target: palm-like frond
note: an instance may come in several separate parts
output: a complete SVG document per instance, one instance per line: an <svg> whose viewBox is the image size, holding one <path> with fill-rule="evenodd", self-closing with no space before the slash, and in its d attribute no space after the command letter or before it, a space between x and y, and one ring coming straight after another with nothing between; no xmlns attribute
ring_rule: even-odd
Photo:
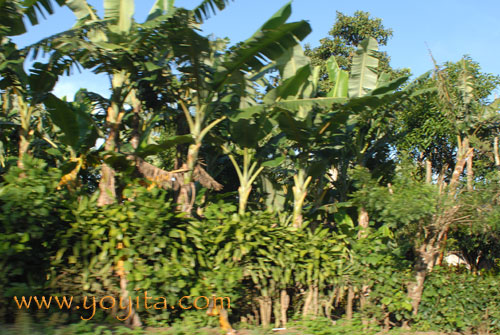
<svg viewBox="0 0 500 335"><path fill-rule="evenodd" d="M220 11L225 9L227 5L232 1L230 0L203 0L197 7L193 9L193 13L197 21L201 23L205 20L210 17L210 13L216 14L216 10Z"/></svg>
<svg viewBox="0 0 500 335"><path fill-rule="evenodd" d="M86 0L67 0L66 3L67 7L71 10L76 17L80 24L86 22L88 19L93 21L98 20L97 11L91 6L90 6Z"/></svg>
<svg viewBox="0 0 500 335"><path fill-rule="evenodd" d="M21 1L4 0L0 2L0 34L4 34L8 36L14 36L22 34L26 32L26 28L23 20L26 16L32 25L37 25L39 22L39 18L40 14L45 19L45 12L52 15L54 12L53 0L35 0L19 2ZM64 5L66 0L55 0L60 6Z"/></svg>
<svg viewBox="0 0 500 335"><path fill-rule="evenodd" d="M291 6L290 3L282 8L265 23L254 35L244 42L236 47L230 50L215 77L214 83L217 90L221 88L233 73L238 71L253 72L258 71L266 66L269 60L276 60L285 53L287 49L295 46L311 32L311 27L306 21L302 21L289 23L285 23L291 14Z"/></svg>
<svg viewBox="0 0 500 335"><path fill-rule="evenodd" d="M52 0L38 0L34 1L24 1L29 4L24 11L29 20L32 25L35 25L39 23L38 16L40 15L45 18L44 10L49 14L53 14L54 12ZM55 0L60 7L65 4L66 0Z"/></svg>
<svg viewBox="0 0 500 335"><path fill-rule="evenodd" d="M175 0L156 0L156 1L152 8L151 9L149 14L146 20L146 22L153 20L163 15L173 13Z"/></svg>

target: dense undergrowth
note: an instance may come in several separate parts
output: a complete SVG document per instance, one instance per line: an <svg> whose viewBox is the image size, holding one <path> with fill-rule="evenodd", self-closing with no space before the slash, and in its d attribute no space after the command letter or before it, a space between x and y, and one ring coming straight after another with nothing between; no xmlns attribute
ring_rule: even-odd
<svg viewBox="0 0 500 335"><path fill-rule="evenodd" d="M418 315L414 318L406 290L411 279L411 267L393 232L385 226L371 229L369 235L361 239L348 214L337 212L329 223L319 225L313 221L298 229L283 222L285 216L263 211L253 211L240 216L235 205L222 200L205 206L202 218L190 218L176 211L167 191L137 187L124 190L122 195L128 199L121 204L104 207L96 206L94 198L83 196L71 199L66 190L53 188L60 175L40 164L20 179L13 177L17 170L6 176L0 195L2 234L2 258L6 270L2 276L2 315L6 319L20 324L45 324L47 334L58 334L55 327L74 322L80 323L65 329L64 333L85 334L93 332L106 335L106 324L120 325L113 314L98 308L94 316L75 309L63 311L53 308L47 311L32 310L19 314L13 297L36 295L74 295L74 303L80 303L83 296L120 296L119 279L110 270L117 260L124 259L124 267L128 272L128 289L135 296L142 296L145 290L150 297L165 297L169 305L174 305L182 296L228 296L231 302L230 319L238 323L242 317L247 321L239 327L246 328L257 326L260 313L265 312L261 299L267 296L273 309L269 315L277 326L281 317L281 297L285 292L290 298L290 305L284 310L287 318L300 320L306 314L319 316L314 322L292 321L289 327L317 334L346 334L358 327L377 330L393 328L409 321L413 330L473 333L499 332L500 296L498 292L499 276L494 272L471 275L467 269L443 266L435 269L427 279ZM188 324L195 329L218 326L217 318L206 316L204 310L192 311L143 309L143 302L138 311L145 326L156 327L172 326L171 334L189 333ZM342 319L348 311L349 290L352 294L353 322ZM123 329L112 334L142 334L140 330ZM308 313L304 313L309 293L313 302ZM29 222L30 239L23 238ZM368 286L369 292L363 297L360 292ZM92 320L81 321L80 316Z"/></svg>

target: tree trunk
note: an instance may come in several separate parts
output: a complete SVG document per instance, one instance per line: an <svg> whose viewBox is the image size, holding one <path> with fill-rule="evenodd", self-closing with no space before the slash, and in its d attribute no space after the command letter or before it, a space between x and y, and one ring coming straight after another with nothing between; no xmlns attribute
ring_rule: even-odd
<svg viewBox="0 0 500 335"><path fill-rule="evenodd" d="M303 316L311 315L316 316L318 315L319 311L319 288L316 282L314 285L309 285L309 287L307 293L305 302L303 308Z"/></svg>
<svg viewBox="0 0 500 335"><path fill-rule="evenodd" d="M331 313L335 299L337 295L339 290L338 287L336 287L333 289L327 304L325 307L325 317L330 318L331 318Z"/></svg>
<svg viewBox="0 0 500 335"><path fill-rule="evenodd" d="M409 290L408 295L411 300L411 304L413 309L411 314L415 316L418 314L418 309L421 299L423 291L425 279L427 274L426 265L421 265L416 269L415 278L415 282L410 286Z"/></svg>
<svg viewBox="0 0 500 335"><path fill-rule="evenodd" d="M20 169L24 170L24 165L23 161L24 157L28 150L29 144L28 136L28 132L24 129L22 128L20 129L19 140L19 146L18 150L19 150L18 156L18 160L17 164Z"/></svg>
<svg viewBox="0 0 500 335"><path fill-rule="evenodd" d="M307 293L303 308L303 313L302 311L303 316L308 316L306 315L310 314L311 306L313 303L313 298L314 292L313 287L314 286L310 285L307 291Z"/></svg>
<svg viewBox="0 0 500 335"><path fill-rule="evenodd" d="M177 197L177 202L181 207L180 209L187 214L191 215L193 208L196 195L196 189L193 180L193 176L195 167L198 160L199 151L201 147L201 143L197 143L189 145L186 166L188 170L184 175L183 185L181 187L178 198Z"/></svg>
<svg viewBox="0 0 500 335"><path fill-rule="evenodd" d="M272 301L270 297L268 296L263 296L258 299L260 310L261 326L266 327L270 325L271 321L272 305Z"/></svg>
<svg viewBox="0 0 500 335"><path fill-rule="evenodd" d="M389 320L390 313L386 311L387 309L385 305L382 305L382 309L384 313L384 317L383 322L384 326L383 330L384 332L388 332L390 329L390 318Z"/></svg>
<svg viewBox="0 0 500 335"><path fill-rule="evenodd" d="M468 191L472 191L473 189L473 182L474 178L473 167L473 149L471 148L467 148L470 152L467 158L467 189Z"/></svg>
<svg viewBox="0 0 500 335"><path fill-rule="evenodd" d="M254 318L254 325L258 326L260 323L260 316L259 311L256 307L254 303L252 303L252 310ZM260 303L259 304L260 306Z"/></svg>
<svg viewBox="0 0 500 335"><path fill-rule="evenodd" d="M445 209L442 213L434 215L428 226L423 226L423 241L420 247L415 251L416 255L416 260L414 268L415 281L408 286L408 296L411 301L413 316L417 315L419 306L424 288L424 284L427 274L431 272L442 249L443 242L448 231L454 216L459 209L458 205ZM462 142L460 137L458 137L458 151L457 160L447 190L447 194L442 194L446 188L440 186L440 192L443 196L454 197L457 190L459 179L463 172L467 159L471 154L473 150L469 148L469 144L467 136ZM441 175L438 179L438 184L441 177Z"/></svg>
<svg viewBox="0 0 500 335"><path fill-rule="evenodd" d="M359 304L360 311L361 311L365 310L368 304L368 300L367 297L369 296L370 288L368 285L363 285L359 293ZM362 321L362 325L367 326L369 322L368 319L367 319L363 317Z"/></svg>
<svg viewBox="0 0 500 335"><path fill-rule="evenodd" d="M132 301L132 298L129 298L129 293L127 289L128 281L126 278L126 272L124 266L124 259L120 259L117 263L115 270L120 279L120 292L121 298L123 302ZM126 310L126 315L130 316L124 321L129 325L133 327L141 327L142 325L139 316L135 310L133 306L133 301L129 306L130 310ZM117 246L117 249L123 249L123 245L120 241Z"/></svg>
<svg viewBox="0 0 500 335"><path fill-rule="evenodd" d="M116 198L115 173L114 169L110 166L103 162L101 170L101 178L99 184L100 193L98 200L98 206L102 206L111 204L115 202ZM111 118L109 115L114 112L108 111L108 124L111 123L110 127L110 131L106 140L105 147L105 151L116 151L117 145L117 140L119 129L119 124L110 122ZM109 155L107 155L103 158L105 159L109 158ZM112 107L108 108L112 110Z"/></svg>
<svg viewBox="0 0 500 335"><path fill-rule="evenodd" d="M304 169L299 169L298 174L294 176L294 184L296 184L292 187L294 198L293 221L294 227L301 227L303 220L302 214L303 206L307 193L307 188L312 179L311 176L306 177L306 173Z"/></svg>
<svg viewBox="0 0 500 335"><path fill-rule="evenodd" d="M247 204L248 203L248 199L252 189L252 185L242 185L238 188L239 198L239 214L242 215L245 213Z"/></svg>
<svg viewBox="0 0 500 335"><path fill-rule="evenodd" d="M109 166L105 163L103 163L101 169L101 177L99 185L100 192L97 204L100 206L108 205L114 203L116 196L115 177L115 173L114 169Z"/></svg>
<svg viewBox="0 0 500 335"><path fill-rule="evenodd" d="M448 232L446 231L444 235L444 237L441 250L438 258L436 262L436 266L437 265L441 266L444 258L444 255L446 251L447 242Z"/></svg>
<svg viewBox="0 0 500 335"><path fill-rule="evenodd" d="M316 316L318 315L319 311L319 288L317 284L315 284L313 290L313 315Z"/></svg>
<svg viewBox="0 0 500 335"><path fill-rule="evenodd" d="M17 100L19 111L20 116L21 126L19 133L18 161L17 164L20 169L24 169L24 165L23 161L24 157L28 152L30 142L30 138L33 133L33 130L30 131L30 127L32 107L28 106L24 100L22 96L18 95Z"/></svg>
<svg viewBox="0 0 500 335"><path fill-rule="evenodd" d="M362 206L359 210L358 219L358 224L360 228L358 235L358 238L361 238L366 237L367 232L369 225L369 215L366 209Z"/></svg>
<svg viewBox="0 0 500 335"><path fill-rule="evenodd" d="M500 160L499 147L499 143L498 136L495 136L494 139L493 149L494 155L495 164L498 170L500 171Z"/></svg>
<svg viewBox="0 0 500 335"><path fill-rule="evenodd" d="M428 246L423 246L418 254L418 258L415 267L415 282L411 284L408 290L408 296L411 300L412 310L412 315L415 316L417 315L419 306L421 300L424 287L425 278L430 271L432 271L435 256L435 252L430 251L426 250Z"/></svg>
<svg viewBox="0 0 500 335"><path fill-rule="evenodd" d="M132 105L133 109L132 132L131 140L130 142L133 149L137 149L139 144L140 136L140 124L141 102L137 96L136 90L135 89L131 91L130 96L132 101L133 107Z"/></svg>
<svg viewBox="0 0 500 335"><path fill-rule="evenodd" d="M129 75L123 71L118 73L113 74L112 81L112 87L113 91L111 99L111 104L107 111L106 122L109 129L109 133L105 143L105 151L117 151L121 122L125 113L122 109L122 96L124 84ZM101 169L101 177L99 185L100 192L98 200L98 206L102 206L114 203L116 200L115 170L104 162ZM103 158L105 159L109 158L109 154Z"/></svg>
<svg viewBox="0 0 500 335"><path fill-rule="evenodd" d="M274 323L274 327L280 327L281 323L281 298L279 301L275 301L275 302L273 305Z"/></svg>
<svg viewBox="0 0 500 335"><path fill-rule="evenodd" d="M286 327L287 321L287 312L290 302L290 297L285 289L281 290L280 304L281 312L281 323L282 327Z"/></svg>
<svg viewBox="0 0 500 335"><path fill-rule="evenodd" d="M352 286L349 286L348 291L346 309L346 318L347 320L351 320L353 316L353 303L355 294Z"/></svg>
<svg viewBox="0 0 500 335"><path fill-rule="evenodd" d="M429 157L426 161L426 183L430 184L432 181L432 162Z"/></svg>
<svg viewBox="0 0 500 335"><path fill-rule="evenodd" d="M130 326L134 328L143 326L138 313L134 310L133 303L128 307L132 310L125 312L127 313L131 312L130 313L130 317L126 320L126 323ZM120 276L120 292L122 299L122 301L128 301L129 294L127 289L128 281L125 275L121 275L123 276Z"/></svg>

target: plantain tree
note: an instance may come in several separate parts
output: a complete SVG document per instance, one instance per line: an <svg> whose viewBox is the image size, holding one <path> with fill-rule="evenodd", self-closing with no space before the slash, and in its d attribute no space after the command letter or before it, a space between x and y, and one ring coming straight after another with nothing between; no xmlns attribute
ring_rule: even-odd
<svg viewBox="0 0 500 335"><path fill-rule="evenodd" d="M377 45L375 39L368 39L361 42L353 59L353 65L350 75L339 67L333 58L327 63L329 76L332 86L326 97L317 97L317 76L319 69L313 71L307 59L296 50L294 57L289 57L281 71L282 84L268 92L263 102L270 108L275 108L281 129L296 148L287 154L296 159L296 174L294 178L294 224L300 225L302 208L307 192L307 188L312 179L310 172L316 173L318 178L322 178L333 162L340 162L344 159L353 160L355 164L366 164L365 160L373 154L368 149L374 151L386 142L389 131L374 133L375 126L382 124L390 105L396 103L411 91L397 91L401 84L406 81L407 77L402 77L392 81L383 73L379 75L377 70L378 62L376 57ZM378 121L372 118L378 113ZM294 67L294 71L286 71ZM337 176L339 171L333 171Z"/></svg>
<svg viewBox="0 0 500 335"><path fill-rule="evenodd" d="M113 166L120 144L120 132L123 126L123 120L128 118L130 114L138 112L141 108L138 91L137 74L149 74L168 63L172 59L166 59L170 45L169 39L176 28L175 24L181 22L183 27L193 26L194 22L201 22L209 13L207 9L216 5L218 9L224 9L228 2L214 1L204 1L191 12L175 8L174 1L156 1L146 19L141 25L134 21L134 0L104 1L104 18L99 18L95 9L84 0L73 0L66 3L76 16L77 22L72 29L47 39L30 48L36 51L42 47L47 51L52 52L52 58L64 58L92 70L96 73L105 73L109 75L112 93L105 111L106 125L104 149L105 153L101 171L99 204L104 205L116 201L117 185ZM135 162L139 170L145 172L150 177L152 167L140 160ZM173 17L175 12L180 17L174 22L168 20ZM127 101L133 108L125 107ZM164 32L170 28L170 34Z"/></svg>
<svg viewBox="0 0 500 335"><path fill-rule="evenodd" d="M6 122L5 126L15 128L18 132L18 166L23 169L23 156L28 154L31 141L35 130L33 122L41 114L40 97L43 93L51 90L55 83L57 76L61 71L52 69L51 73L47 72L47 67L39 63L34 64L34 69L30 76L26 73L23 66L27 54L26 50L19 50L15 44L11 41L10 37L23 34L27 31L24 20L28 20L33 26L38 24L40 15L44 17L44 11L52 15L54 2L49 0L29 1L19 1L9 0L0 2L0 89L2 96L2 110L5 117L11 120ZM65 0L59 0L55 2L60 5L64 4ZM8 153L4 152L3 156Z"/></svg>
<svg viewBox="0 0 500 335"><path fill-rule="evenodd" d="M223 53L216 54L210 50L210 44L207 39L200 36L193 30L186 30L177 34L177 41L174 53L182 65L179 69L183 75L183 94L179 95L178 103L182 108L194 143L189 146L186 158L185 168L189 171L184 174L183 185L179 199L184 211L190 212L196 193L193 183L193 177L196 172L196 166L203 141L207 134L219 123L226 118L228 114L226 106L231 99L235 99L244 105L246 100L251 98L246 91L252 91L253 79L259 72L272 66L272 62L276 60L310 33L310 25L304 21L286 23L291 14L291 5L287 4L277 12L248 39L231 48Z"/></svg>

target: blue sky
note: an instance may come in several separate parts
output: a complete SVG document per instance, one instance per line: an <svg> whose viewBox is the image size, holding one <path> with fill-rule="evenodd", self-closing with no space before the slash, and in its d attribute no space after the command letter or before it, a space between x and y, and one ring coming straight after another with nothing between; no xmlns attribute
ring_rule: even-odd
<svg viewBox="0 0 500 335"><path fill-rule="evenodd" d="M314 31L303 41L313 46L318 46L320 39L326 37L335 20L336 10L351 16L357 9L370 12L372 16L381 18L385 27L393 29L393 37L384 49L391 58L391 65L396 68L409 67L416 76L432 68L432 64L427 47L428 46L439 63L458 60L465 54L470 55L474 60L479 62L484 72L500 74L500 14L500 1L482 0L475 2L461 0L407 1L382 0L378 1L353 0L347 1L319 0L294 0L292 4L292 14L291 21L307 20ZM276 11L289 1L283 0L234 0L227 9L208 19L202 27L205 33L221 37L229 37L232 42L238 42L249 37ZM28 33L13 39L20 46L28 45L43 38L70 28L74 23L74 17L70 10L65 7L57 7L54 14L36 26L28 28ZM76 72L73 76L60 78L55 90L56 95L72 97L78 88L83 87L107 96L110 81L103 75L96 76L88 71L81 73ZM153 4L154 0L136 0L136 20L142 22ZM176 6L191 9L202 0L176 0ZM102 12L102 0L89 0L89 3Z"/></svg>

